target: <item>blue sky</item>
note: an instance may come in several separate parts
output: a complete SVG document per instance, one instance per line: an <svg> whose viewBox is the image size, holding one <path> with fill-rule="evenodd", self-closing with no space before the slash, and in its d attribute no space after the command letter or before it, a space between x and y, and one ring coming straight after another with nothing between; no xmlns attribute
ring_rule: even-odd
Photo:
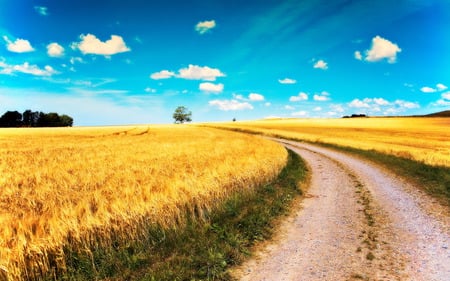
<svg viewBox="0 0 450 281"><path fill-rule="evenodd" d="M187 106L193 113L193 122L261 119L269 117L336 117L356 113L364 113L372 116L421 114L450 109L450 0L359 0L294 0L290 1L262 0L209 0L122 1L68 0L0 0L0 113L10 110L23 111L27 109L68 114L75 118L75 125L103 125L149 123L171 123L173 110L179 105Z"/></svg>

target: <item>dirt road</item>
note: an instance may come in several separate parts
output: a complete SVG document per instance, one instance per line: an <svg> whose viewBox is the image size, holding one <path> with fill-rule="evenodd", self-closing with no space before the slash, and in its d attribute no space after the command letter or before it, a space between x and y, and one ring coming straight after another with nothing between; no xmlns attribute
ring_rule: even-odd
<svg viewBox="0 0 450 281"><path fill-rule="evenodd" d="M298 210L283 223L274 242L264 247L254 258L237 269L233 274L241 280L404 280L450 281L450 220L447 209L440 206L394 175L362 160L336 151L308 144L279 140L306 160L312 173L310 187Z"/></svg>

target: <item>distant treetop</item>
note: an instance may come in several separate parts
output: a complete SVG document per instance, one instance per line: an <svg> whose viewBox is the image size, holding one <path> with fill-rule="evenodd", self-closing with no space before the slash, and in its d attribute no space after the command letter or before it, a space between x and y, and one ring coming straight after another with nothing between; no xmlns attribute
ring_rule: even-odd
<svg viewBox="0 0 450 281"><path fill-rule="evenodd" d="M8 111L0 117L0 127L69 127L73 125L73 118L69 116L64 114L60 115L54 112L50 113L39 112L30 110L25 110L22 114L17 111Z"/></svg>

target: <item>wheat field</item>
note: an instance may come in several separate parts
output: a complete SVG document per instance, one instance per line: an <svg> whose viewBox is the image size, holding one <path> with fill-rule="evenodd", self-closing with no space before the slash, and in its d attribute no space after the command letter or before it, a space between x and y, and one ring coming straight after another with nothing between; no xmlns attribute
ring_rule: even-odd
<svg viewBox="0 0 450 281"><path fill-rule="evenodd" d="M0 279L13 280L34 280L51 275L56 266L59 270L66 268L63 247L68 245L81 251L88 251L92 245L107 247L115 240L125 241L141 237L146 226L177 227L186 213L194 214L201 217L202 212L213 208L217 203L234 193L250 191L254 187L275 178L287 161L287 153L283 147L272 142L257 137L208 128L180 125L157 126L33 129L0 129Z"/></svg>
<svg viewBox="0 0 450 281"><path fill-rule="evenodd" d="M418 117L392 118L381 118L309 119L272 119L256 121L209 124L208 126L231 128L251 131L273 136L279 136L307 141L328 143L368 150L373 149L377 151L420 161L430 165L436 165L450 167L450 118L422 118Z"/></svg>

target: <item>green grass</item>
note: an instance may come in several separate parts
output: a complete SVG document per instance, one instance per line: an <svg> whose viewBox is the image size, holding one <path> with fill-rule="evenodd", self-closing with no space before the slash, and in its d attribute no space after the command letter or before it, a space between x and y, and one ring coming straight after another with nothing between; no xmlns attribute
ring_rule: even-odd
<svg viewBox="0 0 450 281"><path fill-rule="evenodd" d="M233 266L237 265L250 256L251 250L255 243L268 238L272 235L276 219L282 215L288 213L292 200L302 194L299 184L305 181L307 170L304 163L299 156L289 151L287 164L278 177L273 183L258 187L254 192L238 193L233 196L208 213L203 213L202 219L188 214L182 227L167 229L155 226L146 230L145 239L138 241L131 241L126 244L118 244L108 248L94 247L85 253L75 252L68 248L65 251L68 267L63 273L56 275L56 279L63 280L93 280L98 279L121 280L231 280L228 269Z"/></svg>

